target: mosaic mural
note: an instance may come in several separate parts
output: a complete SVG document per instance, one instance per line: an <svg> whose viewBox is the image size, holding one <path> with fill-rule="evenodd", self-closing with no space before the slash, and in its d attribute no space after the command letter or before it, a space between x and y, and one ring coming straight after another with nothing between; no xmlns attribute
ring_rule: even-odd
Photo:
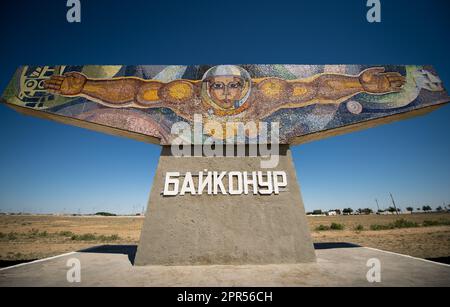
<svg viewBox="0 0 450 307"><path fill-rule="evenodd" d="M300 137L313 133L330 130L448 102L449 98L437 74L431 66L367 65L200 65L183 66L179 65L161 66L149 65L127 66L23 66L18 69L2 96L3 102L33 110L63 116L69 119L77 119L157 138L161 144L168 144L172 141L171 128L177 122L193 123L195 114L200 114L205 121L213 120L223 124L237 122L279 122L279 143L288 144L294 142ZM256 136L247 135L248 139Z"/></svg>

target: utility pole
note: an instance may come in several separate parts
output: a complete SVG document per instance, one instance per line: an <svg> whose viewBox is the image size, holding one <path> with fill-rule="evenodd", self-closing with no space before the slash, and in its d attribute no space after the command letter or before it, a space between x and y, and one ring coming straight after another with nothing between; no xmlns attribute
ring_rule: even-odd
<svg viewBox="0 0 450 307"><path fill-rule="evenodd" d="M395 210L398 216L398 214L399 214L395 203L394 199L392 195L392 193L390 193L390 196Z"/></svg>
<svg viewBox="0 0 450 307"><path fill-rule="evenodd" d="M378 202L378 201L375 197L376 206L377 204L377 209L378 211L377 212L381 211L380 210Z"/></svg>

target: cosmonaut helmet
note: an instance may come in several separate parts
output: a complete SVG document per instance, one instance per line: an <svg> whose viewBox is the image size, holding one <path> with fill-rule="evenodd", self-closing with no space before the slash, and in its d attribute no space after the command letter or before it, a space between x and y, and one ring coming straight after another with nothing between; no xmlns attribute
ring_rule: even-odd
<svg viewBox="0 0 450 307"><path fill-rule="evenodd" d="M249 74L246 70L241 67L234 65L219 65L213 67L206 71L202 78L201 95L203 101L214 108L215 111L225 111L223 112L217 112L224 114L233 114L238 113L244 109L245 109L244 105L250 95L251 91L251 78ZM232 108L227 110L221 107L219 101L211 95L211 89L210 87L212 80L218 77L236 77L240 79L241 85L241 91L239 96L234 102Z"/></svg>

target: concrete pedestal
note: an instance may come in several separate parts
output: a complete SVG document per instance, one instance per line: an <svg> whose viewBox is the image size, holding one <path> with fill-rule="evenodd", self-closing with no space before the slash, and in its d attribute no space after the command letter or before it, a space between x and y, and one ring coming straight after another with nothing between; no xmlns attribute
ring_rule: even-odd
<svg viewBox="0 0 450 307"><path fill-rule="evenodd" d="M217 264L273 264L315 262L315 254L306 219L303 204L289 146L281 146L278 166L273 169L261 169L261 157L175 157L171 154L170 147L166 146L162 150L151 192L147 211L135 260L135 265L194 265ZM277 195L220 195L192 195L162 196L166 172L194 173L205 170L214 171L286 171L288 186Z"/></svg>

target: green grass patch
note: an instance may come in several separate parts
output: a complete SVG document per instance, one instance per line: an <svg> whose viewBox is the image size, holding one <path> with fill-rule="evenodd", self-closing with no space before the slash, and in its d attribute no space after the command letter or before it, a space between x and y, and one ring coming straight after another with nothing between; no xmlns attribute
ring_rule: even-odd
<svg viewBox="0 0 450 307"><path fill-rule="evenodd" d="M317 231L321 231L330 230L330 228L331 227L327 226L321 224L314 229Z"/></svg>
<svg viewBox="0 0 450 307"><path fill-rule="evenodd" d="M46 231L41 232L37 229L32 228L29 232L21 234L21 237L33 239L34 238L42 238L50 236L48 235L50 234Z"/></svg>
<svg viewBox="0 0 450 307"><path fill-rule="evenodd" d="M120 238L117 234L109 235L111 236L100 235L98 236L94 234L90 233L86 233L86 234L79 235L73 234L71 237L72 240L79 241L115 241L120 239Z"/></svg>
<svg viewBox="0 0 450 307"><path fill-rule="evenodd" d="M76 234L70 231L62 231L53 233L49 233L46 231L40 231L37 229L31 229L30 231L22 233L12 232L8 233L4 233L0 232L0 240L5 241L25 240L50 239L56 239L80 241L102 241L106 242L111 241L116 241L121 239L118 234L106 235L97 235L92 233L80 234Z"/></svg>
<svg viewBox="0 0 450 307"><path fill-rule="evenodd" d="M364 230L364 226L360 224L359 224L355 226L354 229L356 231L363 231Z"/></svg>
<svg viewBox="0 0 450 307"><path fill-rule="evenodd" d="M330 227L331 230L343 230L345 228L343 224L335 223L333 222Z"/></svg>
<svg viewBox="0 0 450 307"><path fill-rule="evenodd" d="M57 234L60 236L67 237L71 237L75 234L73 232L69 231L61 231Z"/></svg>
<svg viewBox="0 0 450 307"><path fill-rule="evenodd" d="M335 230L343 230L345 228L343 224L336 223L332 223L330 226L321 224L315 228L316 231L320 231Z"/></svg>
<svg viewBox="0 0 450 307"><path fill-rule="evenodd" d="M436 226L446 226L450 225L450 220L424 220L422 224L423 227Z"/></svg>
<svg viewBox="0 0 450 307"><path fill-rule="evenodd" d="M6 237L7 237L7 240L11 241L19 239L18 238L18 234L14 232L10 232Z"/></svg>
<svg viewBox="0 0 450 307"><path fill-rule="evenodd" d="M412 221L410 221L403 219L398 219L400 220L396 220L393 224L393 228L411 228L418 227L421 226L417 223Z"/></svg>
<svg viewBox="0 0 450 307"><path fill-rule="evenodd" d="M375 224L370 225L370 229L375 231L380 230L400 229L401 228L412 228L419 227L421 226L417 223L412 221L410 221L403 219L399 219L391 223L385 225Z"/></svg>
<svg viewBox="0 0 450 307"><path fill-rule="evenodd" d="M90 233L85 233L87 234L77 235L75 234L71 236L71 239L77 241L92 241L96 240L96 236L95 235Z"/></svg>
<svg viewBox="0 0 450 307"><path fill-rule="evenodd" d="M378 231L379 230L386 230L391 229L393 228L389 225L372 224L371 226L370 224L370 230Z"/></svg>

